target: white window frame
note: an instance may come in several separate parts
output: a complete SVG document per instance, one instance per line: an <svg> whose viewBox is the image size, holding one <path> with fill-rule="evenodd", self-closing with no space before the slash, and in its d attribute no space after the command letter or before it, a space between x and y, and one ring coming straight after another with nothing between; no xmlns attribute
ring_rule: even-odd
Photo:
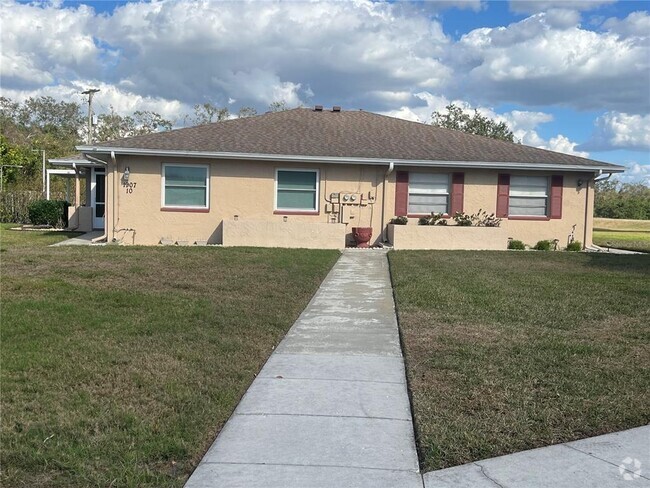
<svg viewBox="0 0 650 488"><path fill-rule="evenodd" d="M550 201L551 177L542 175L510 175L508 199L508 217L543 218L548 218L550 215ZM547 183L546 186L545 201L545 212L543 215L533 214L516 214L510 212L511 205L510 204L510 199L514 197L524 199L528 198L533 199L539 199L543 197L541 196L512 195L513 183L512 185L513 178L517 178L519 177L526 177L545 178Z"/></svg>
<svg viewBox="0 0 650 488"><path fill-rule="evenodd" d="M436 175L443 175L447 176L447 193L443 193L425 194L428 195L445 195L447 198L446 210L443 213L444 216L449 216L449 213L451 205L452 173L441 173L419 172L409 172L409 183L407 195L407 211L407 215L412 215L416 216L421 215L430 215L430 213L420 213L422 212L414 213L410 212L409 210L411 194L412 194L411 187L411 175L417 174ZM412 192L416 195L418 193Z"/></svg>
<svg viewBox="0 0 650 488"><path fill-rule="evenodd" d="M302 212L319 213L320 201L320 169L296 168L275 168L274 195L274 211L279 212ZM315 208L278 208L277 202L278 190L278 175L280 171L285 172L308 172L315 173L316 177L315 198Z"/></svg>
<svg viewBox="0 0 650 488"><path fill-rule="evenodd" d="M161 208L184 209L210 209L210 165L202 164L196 164L174 163L162 163L161 190ZM206 170L206 174L205 178L206 186L205 184L206 194L205 205L196 206L192 205L178 205L166 204L165 198L166 196L166 168L168 167L202 168Z"/></svg>

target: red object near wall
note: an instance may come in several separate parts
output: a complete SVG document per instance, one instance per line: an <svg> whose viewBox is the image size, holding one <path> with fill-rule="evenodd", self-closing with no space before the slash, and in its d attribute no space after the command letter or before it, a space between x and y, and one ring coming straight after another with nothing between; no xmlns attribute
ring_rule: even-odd
<svg viewBox="0 0 650 488"><path fill-rule="evenodd" d="M498 177L497 203L496 210L496 216L500 218L506 217L508 216L509 198L510 176L509 174L499 174Z"/></svg>
<svg viewBox="0 0 650 488"><path fill-rule="evenodd" d="M563 186L563 175L553 175L551 179L550 204L550 211L549 215L551 219L562 219L562 208Z"/></svg>
<svg viewBox="0 0 650 488"><path fill-rule="evenodd" d="M395 206L395 216L405 216L408 212L408 195L409 173L405 171L397 171L396 174Z"/></svg>
<svg viewBox="0 0 650 488"><path fill-rule="evenodd" d="M464 208L464 173L453 173L452 176L450 211L449 213L452 217L457 212L463 212Z"/></svg>

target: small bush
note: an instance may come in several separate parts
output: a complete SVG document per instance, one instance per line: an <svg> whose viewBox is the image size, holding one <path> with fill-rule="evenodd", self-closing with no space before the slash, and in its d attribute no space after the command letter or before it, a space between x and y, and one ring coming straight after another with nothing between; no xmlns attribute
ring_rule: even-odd
<svg viewBox="0 0 650 488"><path fill-rule="evenodd" d="M502 220L501 218L496 217L495 213L488 214L485 210L479 209L479 211L471 216L471 219L474 225L481 227L499 227Z"/></svg>
<svg viewBox="0 0 650 488"><path fill-rule="evenodd" d="M418 220L418 225L447 225L443 218L443 214L439 213L431 212L430 216L422 217ZM445 224L440 224L443 220Z"/></svg>
<svg viewBox="0 0 650 488"><path fill-rule="evenodd" d="M458 226L471 226L473 222L472 216L462 212L456 212L453 217L454 220Z"/></svg>
<svg viewBox="0 0 650 488"><path fill-rule="evenodd" d="M391 224L400 225L407 225L408 223L408 217L406 216L395 216L397 217L393 217L390 221Z"/></svg>
<svg viewBox="0 0 650 488"><path fill-rule="evenodd" d="M61 200L36 200L29 205L28 212L30 222L34 225L67 226L67 212L68 202Z"/></svg>
<svg viewBox="0 0 650 488"><path fill-rule="evenodd" d="M533 248L534 249L540 251L549 251L551 248L551 241L547 240L542 240L537 242Z"/></svg>
<svg viewBox="0 0 650 488"><path fill-rule="evenodd" d="M525 250L525 245L522 241L518 240L510 240L509 239L507 248L511 250Z"/></svg>
<svg viewBox="0 0 650 488"><path fill-rule="evenodd" d="M566 246L566 251L577 252L581 251L582 249L582 243L579 241L574 241L570 243Z"/></svg>

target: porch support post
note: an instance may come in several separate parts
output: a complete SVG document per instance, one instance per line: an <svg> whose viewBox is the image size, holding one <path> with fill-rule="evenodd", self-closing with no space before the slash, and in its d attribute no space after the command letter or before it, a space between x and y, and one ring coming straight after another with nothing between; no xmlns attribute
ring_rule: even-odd
<svg viewBox="0 0 650 488"><path fill-rule="evenodd" d="M79 169L75 167L75 208L78 209L81 205L81 199L80 190L81 192L80 178Z"/></svg>

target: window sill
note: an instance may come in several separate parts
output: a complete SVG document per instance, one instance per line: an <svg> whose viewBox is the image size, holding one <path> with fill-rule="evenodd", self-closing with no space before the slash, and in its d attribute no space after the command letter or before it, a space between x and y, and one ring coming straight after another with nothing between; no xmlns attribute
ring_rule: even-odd
<svg viewBox="0 0 650 488"><path fill-rule="evenodd" d="M320 215L320 212L317 210L302 210L304 211L296 210L274 210L273 214L276 215Z"/></svg>
<svg viewBox="0 0 650 488"><path fill-rule="evenodd" d="M547 221L551 220L550 217L546 216L508 216L507 219L510 220L520 220L539 221Z"/></svg>
<svg viewBox="0 0 650 488"><path fill-rule="evenodd" d="M431 217L431 213L414 214L408 213L407 216L409 218L416 218L427 217ZM450 219L451 217L451 215L444 213L441 218L446 219Z"/></svg>
<svg viewBox="0 0 650 488"><path fill-rule="evenodd" d="M165 212L181 212L204 213L209 213L211 209L207 208L202 208L180 207L161 207L160 211Z"/></svg>

